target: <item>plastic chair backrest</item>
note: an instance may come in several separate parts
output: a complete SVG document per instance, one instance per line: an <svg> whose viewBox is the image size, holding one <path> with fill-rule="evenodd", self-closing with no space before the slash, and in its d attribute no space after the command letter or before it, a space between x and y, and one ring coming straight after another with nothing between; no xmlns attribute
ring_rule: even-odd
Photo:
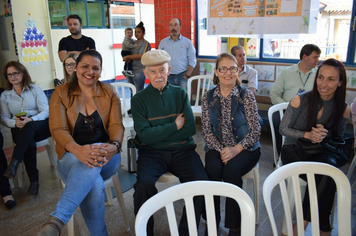
<svg viewBox="0 0 356 236"><path fill-rule="evenodd" d="M311 210L312 235L315 236L320 234L318 212L317 193L314 174L319 174L329 176L335 180L337 192L338 228L338 235L351 235L351 190L349 181L343 172L337 168L327 164L316 162L295 162L281 167L272 172L265 180L263 186L263 195L265 204L272 228L274 236L278 235L276 224L271 203L272 199L272 190L278 185L279 185L283 203L288 232L288 235L293 235L292 216L290 208L290 200L288 197L286 183L287 177L292 179L287 183L292 183L292 187L294 195L295 202L296 216L299 236L304 236L304 229L302 204L302 200L299 177L302 174L306 174L308 183L309 194Z"/></svg>
<svg viewBox="0 0 356 236"><path fill-rule="evenodd" d="M196 107L200 106L199 105L199 103L205 92L207 92L213 84L213 76L209 75L197 75L188 79L187 86L187 91L189 98L190 102L192 98L192 82L196 80L197 81L196 94L194 105Z"/></svg>
<svg viewBox="0 0 356 236"><path fill-rule="evenodd" d="M129 118L129 115L127 111L128 109L128 104L127 104L130 98L136 94L136 88L133 84L124 82L114 82L116 83L111 83L112 86L114 86L120 97L121 103L121 109L123 113L123 118ZM128 90L129 88L130 90ZM129 91L131 90L131 92Z"/></svg>
<svg viewBox="0 0 356 236"><path fill-rule="evenodd" d="M276 138L273 121L273 115L275 112L279 112L280 118L281 121L284 115L284 111L288 106L289 103L287 102L284 103L276 104L269 108L268 113L268 118L271 132L272 138L273 149L274 161L276 168L280 167L281 165L280 160L277 149L276 142ZM283 138L282 140L282 146L283 144Z"/></svg>
<svg viewBox="0 0 356 236"><path fill-rule="evenodd" d="M240 206L242 218L241 221L241 236L251 236L255 235L255 212L253 203L249 196L243 190L236 186L228 183L213 181L194 181L176 185L158 193L146 201L141 207L136 217L135 227L136 235L139 236L145 236L146 235L147 222L152 215L161 208L165 207L169 223L170 235L174 236L178 236L178 228L173 203L178 200L184 199L187 214L187 218L189 231L189 235L194 236L198 235L196 224L193 201L193 196L204 196L206 209L207 223L207 227L209 235L215 235L217 231L215 218L213 196L225 196L234 199Z"/></svg>

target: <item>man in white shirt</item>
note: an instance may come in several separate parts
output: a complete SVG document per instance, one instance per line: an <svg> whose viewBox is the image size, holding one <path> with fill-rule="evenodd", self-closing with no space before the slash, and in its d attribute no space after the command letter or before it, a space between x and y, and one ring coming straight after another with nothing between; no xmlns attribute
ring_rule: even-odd
<svg viewBox="0 0 356 236"><path fill-rule="evenodd" d="M258 84L258 80L257 71L251 67L247 65L246 66L247 59L245 53L245 51L243 47L239 45L238 45L231 48L231 54L237 59L240 70L240 73L241 85L246 87L251 90L254 94L257 90Z"/></svg>

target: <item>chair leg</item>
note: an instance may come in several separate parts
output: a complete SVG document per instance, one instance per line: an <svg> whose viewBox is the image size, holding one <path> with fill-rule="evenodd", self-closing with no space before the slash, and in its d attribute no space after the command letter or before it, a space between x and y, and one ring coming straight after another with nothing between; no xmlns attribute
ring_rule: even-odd
<svg viewBox="0 0 356 236"><path fill-rule="evenodd" d="M111 186L107 188L105 188L106 195L108 202L109 205L113 205L113 200L112 195ZM112 176L111 178L113 178Z"/></svg>
<svg viewBox="0 0 356 236"><path fill-rule="evenodd" d="M72 236L76 235L74 233L74 215L72 215L72 216L68 222L67 224L68 236Z"/></svg>
<svg viewBox="0 0 356 236"><path fill-rule="evenodd" d="M260 179L259 168L255 168L253 169L254 173L254 192L255 202L256 220L256 224L258 224L259 220L259 214L260 190Z"/></svg>
<svg viewBox="0 0 356 236"><path fill-rule="evenodd" d="M11 188L14 188L15 187L14 184L12 177L10 180L9 178L9 183Z"/></svg>
<svg viewBox="0 0 356 236"><path fill-rule="evenodd" d="M121 209L122 215L124 219L127 231L130 231L130 228L129 221L123 197L121 187L118 176L113 176L114 189L116 194L117 199Z"/></svg>

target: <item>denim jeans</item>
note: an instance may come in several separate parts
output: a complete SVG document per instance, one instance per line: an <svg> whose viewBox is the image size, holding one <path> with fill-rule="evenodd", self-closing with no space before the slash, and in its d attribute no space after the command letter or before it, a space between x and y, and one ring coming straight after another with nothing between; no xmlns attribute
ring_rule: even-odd
<svg viewBox="0 0 356 236"><path fill-rule="evenodd" d="M104 196L105 188L103 179L111 177L118 169L122 158L118 152L103 168L98 167L90 168L78 160L72 153L66 152L61 159L57 161L57 167L60 177L65 184L65 187L60 199L56 206L55 211L51 215L56 217L65 224L69 221L75 210L79 205L81 210L82 214L91 235L106 236L107 234L105 222L105 215Z"/></svg>
<svg viewBox="0 0 356 236"><path fill-rule="evenodd" d="M136 88L136 92L138 92L142 90L143 90L145 81L145 76L143 72L139 73L134 73L134 77L127 76L126 78L129 83L133 84Z"/></svg>
<svg viewBox="0 0 356 236"><path fill-rule="evenodd" d="M185 73L186 72L182 72L182 73L175 75L169 75L168 80L168 81L170 84L179 86L185 89L186 91L187 89L187 81L188 79L183 78L183 77Z"/></svg>

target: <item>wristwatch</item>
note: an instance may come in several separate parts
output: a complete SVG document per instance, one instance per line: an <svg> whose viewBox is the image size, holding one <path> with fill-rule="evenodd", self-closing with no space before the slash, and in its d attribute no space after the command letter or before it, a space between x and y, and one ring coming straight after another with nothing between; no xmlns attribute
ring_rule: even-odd
<svg viewBox="0 0 356 236"><path fill-rule="evenodd" d="M184 74L184 75L188 80L190 77L190 75Z"/></svg>
<svg viewBox="0 0 356 236"><path fill-rule="evenodd" d="M112 140L110 143L116 146L117 150L118 150L117 152L118 154L121 150L121 146L120 142L116 140Z"/></svg>

